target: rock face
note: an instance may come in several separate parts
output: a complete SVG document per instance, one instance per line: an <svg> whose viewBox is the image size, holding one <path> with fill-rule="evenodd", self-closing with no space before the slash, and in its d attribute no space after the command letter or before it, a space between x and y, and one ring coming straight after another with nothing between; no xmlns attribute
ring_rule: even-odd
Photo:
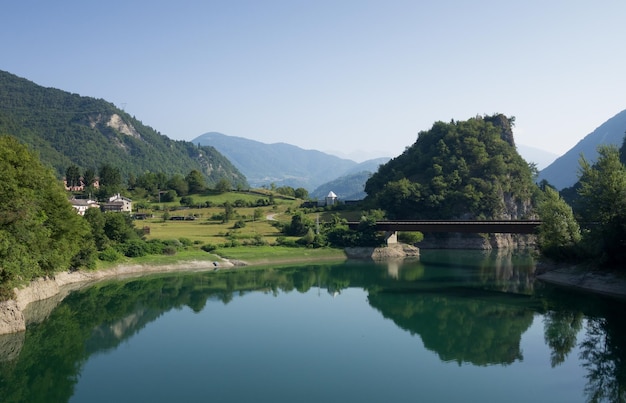
<svg viewBox="0 0 626 403"><path fill-rule="evenodd" d="M8 300L0 303L0 334L6 334L25 331L26 327L26 322L22 311L15 300Z"/></svg>
<svg viewBox="0 0 626 403"><path fill-rule="evenodd" d="M484 250L534 247L536 244L536 236L524 234L464 234L460 233L432 234L426 233L422 241L417 244L421 249L471 249Z"/></svg>
<svg viewBox="0 0 626 403"><path fill-rule="evenodd" d="M371 259L376 261L385 260L402 259L408 257L419 257L419 250L417 247L410 245L398 243L399 244L392 244L386 247L351 247L345 248L345 252L348 258L355 259Z"/></svg>

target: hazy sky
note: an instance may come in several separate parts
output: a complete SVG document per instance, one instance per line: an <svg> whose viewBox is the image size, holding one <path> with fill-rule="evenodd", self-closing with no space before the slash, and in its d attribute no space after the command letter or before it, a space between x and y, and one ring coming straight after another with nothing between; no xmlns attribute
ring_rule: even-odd
<svg viewBox="0 0 626 403"><path fill-rule="evenodd" d="M428 130L435 121L465 120L473 116L497 112L516 117L515 141L562 155L586 135L626 107L626 0L591 0L464 1L328 0L118 1L36 1L3 1L0 29L0 68L36 83L110 101L170 138L189 140L211 130L268 143L281 142L323 151L362 152L365 157L396 156L415 141L419 131Z"/></svg>

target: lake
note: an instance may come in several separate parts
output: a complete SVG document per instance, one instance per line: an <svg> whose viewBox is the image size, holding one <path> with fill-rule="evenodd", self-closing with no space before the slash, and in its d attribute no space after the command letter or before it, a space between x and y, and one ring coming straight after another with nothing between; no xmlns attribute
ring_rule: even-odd
<svg viewBox="0 0 626 403"><path fill-rule="evenodd" d="M420 259L398 263L345 262L160 275L101 282L70 294L40 323L31 323L23 334L0 336L0 402L273 402L554 402L623 401L626 396L626 329L624 323L624 302L561 289L534 281L535 262L529 252L433 251L423 250Z"/></svg>

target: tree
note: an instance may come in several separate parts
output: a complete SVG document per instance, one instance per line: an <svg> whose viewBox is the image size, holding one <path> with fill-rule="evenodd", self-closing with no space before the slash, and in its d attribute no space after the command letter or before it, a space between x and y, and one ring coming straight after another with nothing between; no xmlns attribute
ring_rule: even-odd
<svg viewBox="0 0 626 403"><path fill-rule="evenodd" d="M110 241L120 243L124 243L134 239L140 238L134 228L134 225L129 215L122 213L107 213L103 215L105 216L104 232Z"/></svg>
<svg viewBox="0 0 626 403"><path fill-rule="evenodd" d="M178 196L185 196L188 194L189 188L188 182L186 180L182 175L176 174L169 179L166 186L170 189L175 190Z"/></svg>
<svg viewBox="0 0 626 403"><path fill-rule="evenodd" d="M185 178L188 185L188 191L193 194L197 193L201 193L205 191L207 186L205 179L201 172L197 170L191 170Z"/></svg>
<svg viewBox="0 0 626 403"><path fill-rule="evenodd" d="M230 191L232 187L231 188L231 184L227 179L223 178L218 181L218 182L215 187L215 190L220 193L224 193Z"/></svg>
<svg viewBox="0 0 626 403"><path fill-rule="evenodd" d="M579 202L581 218L588 224L589 236L586 242L593 247L592 253L599 257L607 264L614 264L626 261L626 168L620 161L619 151L615 146L601 145L598 149L598 160L593 166L581 156L580 161L580 187L578 191L580 198Z"/></svg>
<svg viewBox="0 0 626 403"><path fill-rule="evenodd" d="M175 200L177 196L177 194L175 190L168 190L168 191L161 194L160 199L161 202L171 202Z"/></svg>
<svg viewBox="0 0 626 403"><path fill-rule="evenodd" d="M131 172L128 176L127 181L127 189L130 190L134 190L134 189L136 185L136 178L134 174L132 173Z"/></svg>
<svg viewBox="0 0 626 403"><path fill-rule="evenodd" d="M65 176L66 181L66 185L69 187L75 187L80 186L80 175L80 171L79 167L73 164L67 168Z"/></svg>
<svg viewBox="0 0 626 403"><path fill-rule="evenodd" d="M224 211L223 222L226 223L230 221L234 216L235 215L235 211L233 205L229 201L225 201L223 207L224 205Z"/></svg>
<svg viewBox="0 0 626 403"><path fill-rule="evenodd" d="M296 189L295 190L295 197L301 199L308 199L309 197L309 191L304 188L300 187Z"/></svg>
<svg viewBox="0 0 626 403"><path fill-rule="evenodd" d="M101 198L105 198L121 191L122 180L121 175L119 168L113 166L109 164L104 164L99 167L99 181L100 187L99 194Z"/></svg>
<svg viewBox="0 0 626 403"><path fill-rule="evenodd" d="M96 174L94 169L90 168L89 168L85 170L83 177L83 182L86 188L89 188L93 186L95 182L96 178Z"/></svg>
<svg viewBox="0 0 626 403"><path fill-rule="evenodd" d="M296 212L292 217L290 225L286 227L284 232L288 235L295 236L305 236L309 229L314 228L314 224L312 220L304 215L302 212Z"/></svg>
<svg viewBox="0 0 626 403"><path fill-rule="evenodd" d="M109 240L104 230L105 225L106 221L104 213L100 209L94 208L88 208L84 215L84 219L89 223L91 230L91 237L95 243L95 245L98 251L104 250L109 244Z"/></svg>
<svg viewBox="0 0 626 403"><path fill-rule="evenodd" d="M575 248L577 248L581 238L580 228L574 217L572 209L560 196L556 190L549 186L546 186L543 195L543 199L538 203L537 211L542 222L538 231L538 245L542 253L547 256L554 258L563 258L574 257L576 254Z"/></svg>
<svg viewBox="0 0 626 403"><path fill-rule="evenodd" d="M263 210L260 208L256 208L255 210L254 208L253 218L258 221L259 220L263 218L264 214Z"/></svg>
<svg viewBox="0 0 626 403"><path fill-rule="evenodd" d="M190 196L182 196L180 200L180 204L184 206L191 207L195 205L194 199Z"/></svg>
<svg viewBox="0 0 626 403"><path fill-rule="evenodd" d="M64 189L49 169L43 166L36 156L15 138L8 136L0 136L0 296L8 297L19 280L28 281L38 276L51 275L57 271L71 269L72 259L80 252L81 240L89 234L89 227L68 202Z"/></svg>

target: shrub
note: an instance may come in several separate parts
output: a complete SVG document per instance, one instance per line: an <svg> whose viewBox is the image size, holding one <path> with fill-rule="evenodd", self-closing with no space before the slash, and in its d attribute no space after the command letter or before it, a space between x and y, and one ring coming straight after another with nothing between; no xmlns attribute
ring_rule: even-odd
<svg viewBox="0 0 626 403"><path fill-rule="evenodd" d="M201 245L201 250L205 251L206 252L210 252L208 253L215 251L217 248L217 246L212 244Z"/></svg>
<svg viewBox="0 0 626 403"><path fill-rule="evenodd" d="M164 240L162 241L164 245L168 246L172 246L178 249L179 247L180 249L183 245L179 240L175 239L171 239L167 240Z"/></svg>
<svg viewBox="0 0 626 403"><path fill-rule="evenodd" d="M399 241L406 244L412 245L414 244L422 241L424 237L422 233L420 232L399 232L398 235L398 241Z"/></svg>
<svg viewBox="0 0 626 403"><path fill-rule="evenodd" d="M156 240L151 240L147 242L146 243L146 252L149 254L155 254L153 255L163 254L163 251L165 246L162 242L162 241L158 240L154 239Z"/></svg>
<svg viewBox="0 0 626 403"><path fill-rule="evenodd" d="M124 255L128 257L140 257L146 255L148 249L145 241L141 240L132 240L124 244Z"/></svg>
<svg viewBox="0 0 626 403"><path fill-rule="evenodd" d="M165 246L163 249L162 253L166 255L170 255L171 256L176 254L177 253L177 249L175 247L171 246Z"/></svg>
<svg viewBox="0 0 626 403"><path fill-rule="evenodd" d="M188 206L190 207L195 205L194 200L191 196L183 196L180 200L180 204L184 206Z"/></svg>
<svg viewBox="0 0 626 403"><path fill-rule="evenodd" d="M179 241L183 247L189 247L193 245L193 243L190 239L182 237L180 239L179 237Z"/></svg>
<svg viewBox="0 0 626 403"><path fill-rule="evenodd" d="M98 253L98 259L103 261L110 262L114 262L120 259L121 258L121 254L116 250L110 247L108 247L102 251Z"/></svg>

